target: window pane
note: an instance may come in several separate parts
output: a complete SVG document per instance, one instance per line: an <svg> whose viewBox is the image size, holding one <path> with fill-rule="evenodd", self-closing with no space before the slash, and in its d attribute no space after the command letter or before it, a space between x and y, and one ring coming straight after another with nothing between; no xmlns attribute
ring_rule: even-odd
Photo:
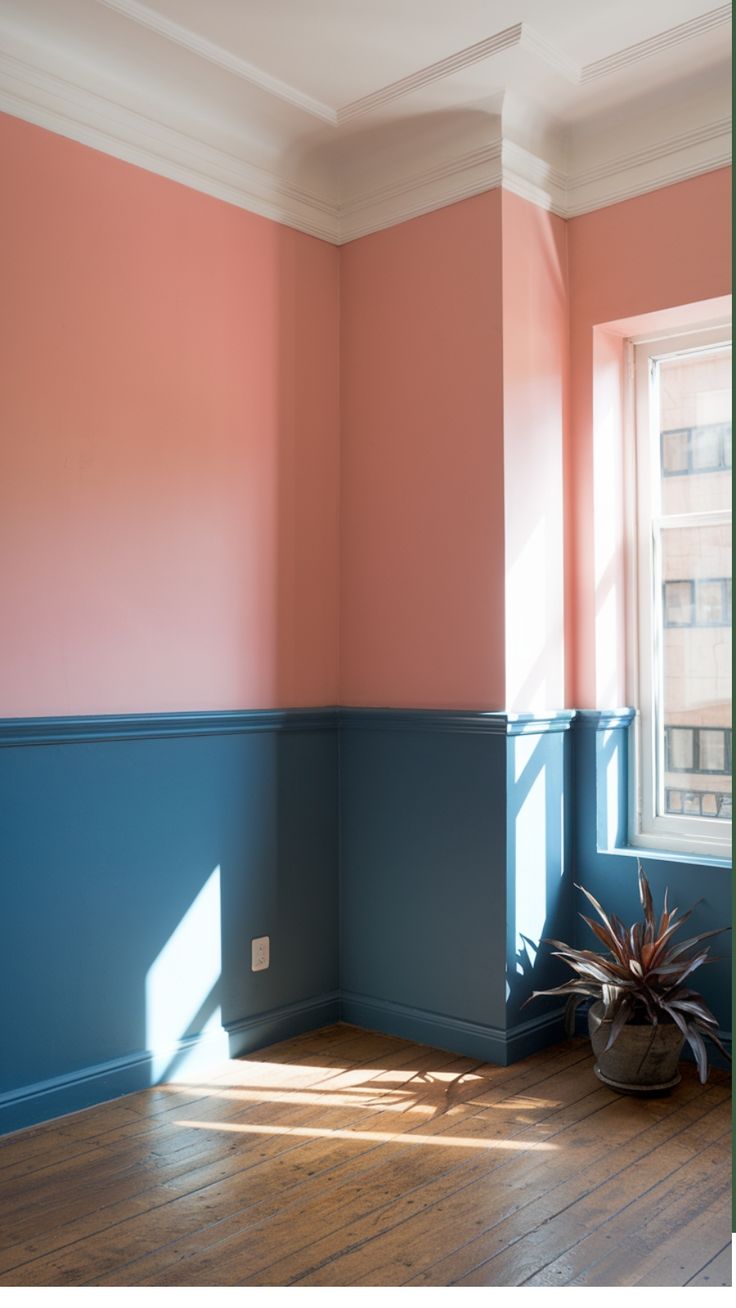
<svg viewBox="0 0 736 1308"><path fill-rule="evenodd" d="M659 381L661 448L661 479L662 511L666 514L726 509L730 507L731 393L730 388L731 349L721 347L716 350L702 351L661 360L658 371Z"/></svg>
<svg viewBox="0 0 736 1308"><path fill-rule="evenodd" d="M661 562L663 582L662 648L663 680L661 703L666 748L658 763L664 812L673 812L722 819L730 812L730 762L731 634L727 616L730 603L731 555L731 524L705 524L689 527L668 527L664 519L661 532ZM693 585L694 625L668 620L668 614L686 615L687 605L681 601L687 581ZM676 789L683 792L676 809L672 803L672 792ZM720 773L715 793L713 774Z"/></svg>
<svg viewBox="0 0 736 1308"><path fill-rule="evenodd" d="M691 433L691 466L693 471L704 470L708 471L717 470L722 466L721 450L722 446L722 429L718 426L708 426L693 429Z"/></svg>
<svg viewBox="0 0 736 1308"><path fill-rule="evenodd" d="M686 771L693 771L695 767L695 754L694 733L692 729L669 726L666 728L668 743L668 765L671 770Z"/></svg>
<svg viewBox="0 0 736 1308"><path fill-rule="evenodd" d="M673 475L688 472L689 431L687 429L682 431L662 431L662 470L665 475Z"/></svg>
<svg viewBox="0 0 736 1308"><path fill-rule="evenodd" d="M694 612L693 595L694 583L690 581L666 581L664 584L665 626L691 626L694 620Z"/></svg>
<svg viewBox="0 0 736 1308"><path fill-rule="evenodd" d="M700 730L699 735L699 771L725 772L726 766L725 732L716 730Z"/></svg>
<svg viewBox="0 0 736 1308"><path fill-rule="evenodd" d="M723 580L698 580L696 594L696 623L701 626L726 624L729 620L727 615L726 588L730 584Z"/></svg>

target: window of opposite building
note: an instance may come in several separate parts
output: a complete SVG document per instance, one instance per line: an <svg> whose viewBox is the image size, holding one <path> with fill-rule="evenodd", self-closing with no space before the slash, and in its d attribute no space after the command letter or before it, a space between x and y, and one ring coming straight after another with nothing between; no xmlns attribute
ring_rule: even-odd
<svg viewBox="0 0 736 1308"><path fill-rule="evenodd" d="M646 847L724 856L730 849L731 809L731 359L730 324L631 342L634 407L633 427L636 513L634 587L630 616L637 637L632 643L632 691L638 711L636 802L630 839Z"/></svg>

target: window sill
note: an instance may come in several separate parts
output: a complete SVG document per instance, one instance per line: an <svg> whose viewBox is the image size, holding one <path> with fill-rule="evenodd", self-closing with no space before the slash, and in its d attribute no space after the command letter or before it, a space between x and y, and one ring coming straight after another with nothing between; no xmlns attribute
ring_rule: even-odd
<svg viewBox="0 0 736 1308"><path fill-rule="evenodd" d="M642 846L629 845L597 850L599 853L648 860L730 869L732 865L732 858L704 854L688 851L680 851L646 848Z"/></svg>

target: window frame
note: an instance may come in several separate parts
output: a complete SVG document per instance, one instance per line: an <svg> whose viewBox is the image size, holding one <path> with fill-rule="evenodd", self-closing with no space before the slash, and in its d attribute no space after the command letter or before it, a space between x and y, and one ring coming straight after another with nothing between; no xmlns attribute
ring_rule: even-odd
<svg viewBox="0 0 736 1308"><path fill-rule="evenodd" d="M627 690L630 704L636 709L630 765L629 790L629 842L633 846L665 853L702 855L718 859L731 857L731 821L691 815L662 815L657 812L656 730L660 714L659 694L662 683L663 634L665 629L664 588L657 534L668 527L655 529L656 512L652 488L658 484L661 443L658 404L653 402L656 363L663 358L731 344L731 320L725 319L696 326L633 337L626 342L626 394L625 489ZM731 520L730 511L669 515L667 526L696 525L701 517L713 525ZM663 770L660 786L663 797L667 788ZM696 618L696 589L693 585L693 617Z"/></svg>

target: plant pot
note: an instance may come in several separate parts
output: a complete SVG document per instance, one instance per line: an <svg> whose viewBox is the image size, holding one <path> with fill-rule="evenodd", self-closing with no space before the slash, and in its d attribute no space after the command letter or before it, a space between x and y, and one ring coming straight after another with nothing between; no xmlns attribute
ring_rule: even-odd
<svg viewBox="0 0 736 1308"><path fill-rule="evenodd" d="M645 1024L625 1023L611 1049L603 1053L610 1031L610 1022L603 1020L604 1006L599 1000L589 1009L588 1022L590 1039L597 1060L594 1070L600 1080L618 1091L636 1094L665 1092L680 1082L678 1063L685 1039L675 1023Z"/></svg>

